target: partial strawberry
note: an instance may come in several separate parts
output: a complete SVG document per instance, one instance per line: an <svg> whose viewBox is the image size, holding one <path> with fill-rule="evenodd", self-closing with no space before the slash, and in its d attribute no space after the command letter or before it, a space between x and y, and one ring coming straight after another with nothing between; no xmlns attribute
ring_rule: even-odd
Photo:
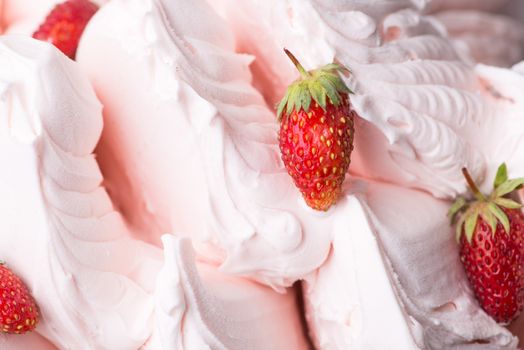
<svg viewBox="0 0 524 350"><path fill-rule="evenodd" d="M46 18L44 22L33 35L33 38L52 43L66 55L72 59L75 58L77 48L82 34L88 22L98 9L97 5L87 0L69 0L55 6Z"/></svg>
<svg viewBox="0 0 524 350"><path fill-rule="evenodd" d="M286 48L284 51L295 65L302 76L289 86L285 95L278 107L277 115L280 121L279 144L282 155L282 159L295 184L301 192L307 204L313 209L325 211L336 203L341 193L342 184L349 166L351 153L353 149L354 127L354 118L358 115L352 110L349 98L351 92L338 73L348 70L337 64L329 64L317 70L306 71L292 54Z"/></svg>
<svg viewBox="0 0 524 350"><path fill-rule="evenodd" d="M22 334L34 330L38 322L39 317L38 308L33 298L30 294L26 286L19 277L14 274L3 262L0 262L0 331L4 333Z"/></svg>
<svg viewBox="0 0 524 350"><path fill-rule="evenodd" d="M452 206L449 212L453 222L457 215L456 237L460 245L460 256L471 286L481 307L500 324L508 324L520 314L524 306L524 216L521 210L522 205L510 198L513 192L524 184L524 178L508 179L506 165L502 164L499 168L495 179L493 192L487 196L481 193L466 169L463 169L463 173L474 195L474 199L469 201L460 197Z"/></svg>

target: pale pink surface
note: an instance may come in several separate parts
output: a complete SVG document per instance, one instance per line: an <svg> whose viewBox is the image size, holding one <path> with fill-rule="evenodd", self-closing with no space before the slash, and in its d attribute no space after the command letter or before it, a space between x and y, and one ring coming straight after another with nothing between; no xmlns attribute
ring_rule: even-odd
<svg viewBox="0 0 524 350"><path fill-rule="evenodd" d="M202 335L211 334L211 339L219 338L227 349L234 348L237 342L253 349L263 346L279 349L301 347L305 340L298 316L294 290L281 294L255 283L223 275L216 266L196 263L190 252L190 243L166 266L159 248L132 238L119 213L115 211L105 189L101 187L102 175L92 152L100 136L102 125L101 107L90 85L76 63L70 60L49 44L27 38L4 36L0 38L0 110L6 118L0 120L0 161L9 165L0 175L0 231L0 255L26 283L39 305L42 317L35 334L20 340L5 338L10 347L22 350L29 343L42 342L44 337L60 349L137 349L150 339L155 329L163 329L180 319L178 333L168 333L194 345L200 343ZM183 307L173 309L168 306L195 296L207 296ZM146 349L171 349L159 344ZM162 315L162 324L155 321L157 314ZM156 282L161 269L165 277ZM232 328L222 328L223 322L231 324ZM165 255L176 254L173 249ZM189 277L177 279L180 274ZM252 305L265 305L261 309ZM243 332L244 326L251 332Z"/></svg>
<svg viewBox="0 0 524 350"><path fill-rule="evenodd" d="M367 350L395 338L410 348L424 345L436 348L476 346L478 340L501 349L515 349L516 339L482 312L470 292L457 256L451 229L444 214L448 203L424 193L448 199L466 190L459 168L466 163L478 178L490 178L498 163L504 159L516 173L522 170L522 121L518 116L522 107L518 90L523 78L514 72L473 65L462 58L439 22L412 9L402 9L409 2L389 4L378 1L367 6L357 1L340 4L330 1L257 2L253 1L213 3L228 18L237 36L237 47L256 55L254 77L256 86L264 92L267 101L274 101L297 74L280 50L287 45L310 68L336 59L354 69L349 84L356 89L352 101L361 116L353 172L395 184L394 191L377 185L375 197L401 198L402 215L395 217L384 206L367 204L368 197L352 197L354 189L345 188L344 199L329 213L308 212L277 158L275 117L249 85L248 58L224 54L236 43L227 31L211 25L218 21L205 7L196 12L210 17L197 30L190 25L197 19L161 1L114 1L94 19L80 47L78 58L106 107L104 115L109 125L99 150L108 186L120 205L131 208L123 213L141 236L135 218L146 218L161 227L184 227L196 239L216 248L209 251L197 245L198 252L207 259L223 262L223 269L280 288L306 277L310 322L319 343L327 349L352 345ZM366 264L373 264L375 282L330 278L337 270L366 278ZM361 317L348 328L347 294L336 291L357 291L354 308ZM341 245L338 237L349 237L370 253L356 255L350 266L347 257L351 244ZM365 298L375 285L390 287L379 301ZM505 145L496 148L486 144L487 134L499 136ZM432 261L425 269L410 269L405 262ZM376 337L375 327L385 315L395 321L380 326L381 337ZM175 216L168 208L181 208L199 214ZM457 303L459 312L447 312L446 304ZM430 240L437 247L416 243ZM157 242L159 234L144 237ZM124 196L135 195L133 205ZM186 166L180 170L174 166L181 162ZM476 123L482 114L484 125ZM499 123L502 114L508 123ZM338 250L340 259L331 259Z"/></svg>
<svg viewBox="0 0 524 350"><path fill-rule="evenodd" d="M255 350L276 349L304 349L308 348L296 308L297 302L291 290L285 295L281 295L268 288L242 278L220 274L214 266L203 264L195 266L192 248L188 239L181 239L171 235L164 235L162 239L165 250L165 265L158 275L155 295L156 303L156 326L151 338L144 348L157 350L186 349L251 349Z"/></svg>
<svg viewBox="0 0 524 350"><path fill-rule="evenodd" d="M303 275L319 266L328 254L330 233L342 229L343 211L316 213L303 204L281 163L276 142L277 128L272 111L266 107L260 94L250 86L249 56L233 54L233 40L227 28L205 3L199 2L200 27L195 25L198 18L188 16L176 7L167 6L165 12L161 1L114 1L101 10L87 30L77 56L80 64L89 75L105 107L106 127L98 150L108 189L136 234L155 243L162 232L171 231L192 234L198 252L206 259L221 263L225 272L247 275L278 289L290 286ZM163 20L170 15L172 20L168 26ZM114 13L120 13L118 22L113 21ZM151 230L145 233L141 226L150 226ZM171 33L170 24L178 31Z"/></svg>
<svg viewBox="0 0 524 350"><path fill-rule="evenodd" d="M211 2L233 25L240 51L257 55L253 66L254 80L268 101L274 102L297 73L281 52L283 46L291 49L307 67L314 67L335 60L349 67L353 72L348 82L355 92L352 101L361 118L357 123L356 145L350 172L398 185L396 196L377 185L377 197L396 198L390 206L398 211L378 227L375 217L382 218L388 208L371 206L365 211L370 218L361 223L362 232L370 231L379 240L384 262L381 278L385 278L394 286L415 342L428 348L476 347L476 341L490 339L492 347L514 349L517 341L507 331L490 320L478 307L467 287L445 212L448 204L428 196L423 198L407 187L416 188L447 199L465 191L459 168L465 165L480 179L490 179L499 163L506 160L515 174L523 173L522 158L523 129L522 76L512 71L474 65L474 60L458 50L439 21L409 7L389 12L387 2L290 1L285 3L246 1L240 3L228 0ZM313 274L307 288L306 300L312 304L308 318L321 348L334 349L351 345L369 349L369 341L379 341L370 336L359 337L359 327L345 327L351 306L343 311L336 305L348 305L347 299L333 291L366 288L364 283L339 282L333 271L352 272L344 257L329 261ZM415 247L394 241L409 233L416 242L440 241L435 243ZM461 312L441 312L441 306L461 299ZM423 269L409 269L416 261L422 263L436 259L446 267L430 264ZM343 251L335 236L333 251ZM373 311L362 312L362 318L374 318ZM455 6L466 7L474 3L459 2ZM381 334L398 334L385 328ZM450 276L442 275L438 270L449 272ZM486 180L483 185L487 189L491 184ZM373 328L374 323L367 321L367 327ZM358 300L352 308L358 311ZM425 216L426 211L436 216ZM436 276L431 281L426 275ZM393 315L395 308L387 309Z"/></svg>
<svg viewBox="0 0 524 350"><path fill-rule="evenodd" d="M422 141L402 132L403 127L410 126L422 134L429 129L459 145L477 142L475 138L484 139L483 135L454 135L456 124L435 112L435 105L444 106L446 114L457 115L467 107L475 106L485 114L489 131L504 136L504 146L490 151L482 149L479 159L465 152L462 156L477 167L479 175L490 174L508 149L510 161L519 172L521 127L518 117L522 109L523 78L513 72L465 64L445 39L439 39L441 28L429 18L420 18L416 12L402 11L384 17L385 30L394 29L384 52L379 49L366 61L366 51L358 51L352 56L339 47L336 54L320 41L318 53L328 48L326 56L302 53L309 65L331 60L333 55L355 63L355 83L358 88L355 103L370 125L363 127L371 145L376 142L393 154L406 145L398 141L398 149L390 149L387 141L394 143L401 139L410 145L418 158L428 157L429 170L420 171L420 164L407 162L415 178L407 181L402 173L389 174L387 180L402 185L396 188L372 183L373 189L353 197L353 190L346 189L345 198L329 215L312 218L314 213L300 206L299 197L287 183L288 179L279 168L268 166L276 161L271 114L258 94L249 88L248 57L225 54L220 50L232 51L234 42L230 34L204 26L196 30L187 14L163 13L174 28L177 44L186 48L189 62L176 57L158 55L158 51L148 51L140 46L141 40L120 41L103 32L108 22L116 18L113 8L95 20L79 53L80 63L88 72L104 103L107 126L99 151L109 190L132 230L132 235L159 245L160 234L171 229L212 244L211 251L199 246L199 251L207 253L204 259L221 262L228 252L236 257L225 266L234 272L245 274L279 288L288 285L302 276L307 278L306 292L309 309L308 317L321 349L346 348L348 343L366 350L382 342L383 349L394 336L408 348L425 345L436 347L487 338L499 349L515 347L515 340L505 331L491 322L474 304L457 261L446 219L423 214L446 211L447 203L415 190L407 190L401 186L414 186L447 198L444 189L461 192L453 183L453 171L438 173L436 186L429 181L435 166L453 152L439 149L445 156L433 159ZM179 313L159 313L168 319L151 331L156 334L172 330L171 325L191 344L221 345L205 335L218 333L219 315L241 317L242 309L248 309L250 300L241 297L252 286L256 302L275 305L275 315L283 304L286 317L281 332L288 329L296 335L296 345L303 341L293 306L293 297L278 297L266 287L258 288L256 284L233 278L216 277L222 282L212 283L216 270L214 266L202 266L201 270L205 285L223 297L231 295L240 297L238 303L221 313L207 312L208 322L203 326L196 324L202 311L193 306L203 301L205 311L223 303L205 303L209 299L198 297L204 295L191 259L184 260L187 244L178 242L174 244L181 253L173 257L174 266L164 269L166 280L176 275L175 270L185 278L179 293L190 300L186 326L172 321L182 317ZM242 235L251 229L252 220L258 224L259 217L233 215L221 207L212 208L215 221L209 226L209 209L199 204L208 200L208 190L217 197L210 203L228 206L223 198L229 198L238 211L264 211L258 207L250 207L251 202L264 203L263 210L270 208L271 215L261 218L272 218L286 210L298 216L298 223L310 228L303 232L292 226L290 231L303 233L305 237ZM275 70L274 76L287 77L276 85L279 91L296 73L287 61L278 59L282 42L271 49L271 38L265 38L260 47L245 48L264 52L269 67ZM159 271L159 249L147 246L148 253L136 253L141 259L153 255L154 266L145 278L133 274L124 278L134 280L146 290L145 300L153 301L151 277ZM365 175L380 170L380 159L373 147L362 146L366 139L361 138L362 153L356 155L356 170ZM376 38L370 18L352 12L349 16L363 27L349 32L350 39L371 44ZM61 209L84 202L81 195L78 202L49 185L44 191ZM228 65L209 65L196 54L195 47L208 49L211 57L219 57L222 62L236 62L241 69L228 69ZM129 16L150 42L161 39L162 32L154 31L149 23L140 28L142 17ZM385 115L380 107L372 104L378 99L397 112L387 116L402 116L405 120L392 119L389 125L375 116ZM409 38L429 32L436 37L431 44L439 46L442 52L432 51L430 46ZM156 292L166 290L166 298L157 297L157 310L162 310L163 302L172 305L171 285L157 285ZM156 337L147 345L155 349L176 344L179 340L165 337L155 344ZM252 136L255 142L269 145L266 153L234 133ZM416 222L407 223L390 209L395 208L416 218ZM500 114L518 131L508 133L506 128L498 127ZM258 335L275 328L271 317L263 321ZM217 188L226 189L230 182L246 191L222 194ZM217 123L226 136L218 139L206 127L208 122L215 131ZM204 84L190 75L203 73L190 69L191 65L204 69ZM268 169L279 173L262 181L256 171L264 173ZM381 328L390 332L379 338L372 329L383 321ZM247 94L235 99L226 92L238 93L237 82ZM85 257L86 247L74 244L76 255ZM363 247L368 254L351 255L353 246ZM43 332L66 344L67 339L60 339L45 325ZM128 239L131 233L118 222L118 231ZM151 59L147 52L153 56L153 66L139 64L144 57ZM362 272L371 266L375 272L373 281ZM446 64L419 62L419 58L442 60ZM381 297L372 298L372 291L380 283ZM13 256L14 265L24 272L24 263ZM329 231L315 223L329 221L333 226ZM154 64L175 68L171 71L157 71ZM213 161L234 164L229 167L213 167ZM209 183L208 173L226 180ZM59 320L58 311L51 311L50 323ZM239 327L232 328L233 334L250 335ZM338 17L329 18L325 20L337 29ZM128 256L113 262L118 266L132 259ZM363 166L366 149L370 152L368 167ZM266 87L268 101L278 95ZM82 280L83 267L72 271ZM39 197L39 190L35 189L26 198ZM35 287L46 307L54 302L41 296ZM170 150L199 149L187 154ZM431 240L439 249L418 242ZM106 210L110 202L98 199L92 202L102 203ZM293 223L288 216L280 216L283 223ZM230 348L242 348L242 343L230 343ZM86 307L87 312L98 313L96 307ZM153 314L134 311L147 319ZM247 166L237 164L243 156L246 160ZM353 273L356 279L339 280ZM239 224L238 218L247 220L248 225ZM429 274L444 269L448 274ZM418 88L418 84L433 86L427 89ZM313 269L327 258L326 262L317 270ZM255 111L267 118L255 118ZM351 256L355 265L350 265L347 256ZM181 202L173 201L173 197L184 198ZM181 170L175 164L183 164L187 167ZM255 77L262 77L262 72L255 71ZM427 123L420 123L426 116L430 116ZM325 237L315 234L330 231ZM468 2L461 2L459 6L468 7ZM179 106L172 105L174 95ZM91 171L97 172L97 166L90 166ZM87 123L87 127L94 127L97 123ZM283 201L284 195L294 201ZM409 106L404 112L399 105ZM89 331L79 325L80 332ZM493 161L484 163L484 156ZM133 5L121 7L128 11ZM265 193L280 192L280 196ZM356 297L348 301L348 294ZM276 221L271 224L281 229ZM380 15L378 4L374 9ZM293 11L287 13L293 20ZM237 28L238 33L249 34ZM96 189L105 198L104 191ZM228 235L216 234L222 230ZM513 329L519 330L518 321ZM382 62L386 58L395 62ZM57 253L68 250L58 248ZM159 72L172 74L154 75ZM265 346L260 340L256 345ZM156 6L161 2L149 2ZM32 155L26 158L31 163Z"/></svg>

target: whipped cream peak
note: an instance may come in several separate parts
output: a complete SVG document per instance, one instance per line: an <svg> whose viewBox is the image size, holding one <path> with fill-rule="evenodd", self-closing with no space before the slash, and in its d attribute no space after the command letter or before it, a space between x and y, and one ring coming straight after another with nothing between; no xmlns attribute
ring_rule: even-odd
<svg viewBox="0 0 524 350"><path fill-rule="evenodd" d="M161 238L164 244L165 258L164 266L157 277L156 320L157 327L149 348L168 349L228 349L215 335L213 331L207 326L207 321L203 316L210 316L207 314L201 315L200 312L206 311L207 307L200 304L210 302L209 297L204 297L205 291L200 281L195 279L198 274L192 253L191 242L187 239L181 239L171 235L165 235ZM211 316L219 316L221 310L217 308L217 315L213 312Z"/></svg>
<svg viewBox="0 0 524 350"><path fill-rule="evenodd" d="M102 127L102 119L94 117L101 114L101 105L97 100L88 80L74 65L73 61L55 59L58 55L55 48L46 43L31 39L14 35L4 36L1 44L3 53L0 59L1 65L12 68L0 71L0 93L10 95L5 101L9 114L12 135L24 142L33 142L42 132L43 124L46 124L46 132L58 142L59 147L70 150L73 154L77 154L86 149L92 151L97 143ZM71 116L65 121L61 119L63 113ZM63 72L63 76L57 80L58 72ZM83 115L88 118L78 118ZM54 69L47 68L54 65Z"/></svg>

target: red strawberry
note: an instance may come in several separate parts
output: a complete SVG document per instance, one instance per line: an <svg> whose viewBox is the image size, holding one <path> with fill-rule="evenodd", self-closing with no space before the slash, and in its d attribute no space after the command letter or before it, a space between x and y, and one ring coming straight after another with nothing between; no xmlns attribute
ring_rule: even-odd
<svg viewBox="0 0 524 350"><path fill-rule="evenodd" d="M34 330L38 322L39 315L37 306L33 298L25 285L5 264L1 263L0 266L0 330L5 333L22 334Z"/></svg>
<svg viewBox="0 0 524 350"><path fill-rule="evenodd" d="M475 200L467 201L460 197L451 208L449 212L453 219L457 213L461 213L456 229L457 239L460 243L460 256L470 283L479 303L484 310L499 323L508 324L518 316L524 307L524 216L520 209L522 205L507 197L524 183L524 178L512 179L507 178L506 167L503 163L499 168L494 184L494 191L488 196L481 193L467 171L463 169L464 176L475 196Z"/></svg>
<svg viewBox="0 0 524 350"><path fill-rule="evenodd" d="M317 70L306 71L289 51L285 49L286 53L300 72L301 77L289 86L285 96L279 104L277 114L280 121L279 144L282 155L282 159L295 184L301 192L306 202L311 208L324 211L337 202L340 195L343 182L350 163L350 156L353 149L354 121L356 114L352 109L349 99L350 91L341 78L338 73L346 69L336 64L329 64Z"/></svg>
<svg viewBox="0 0 524 350"><path fill-rule="evenodd" d="M44 22L33 35L33 38L50 42L63 52L66 55L74 60L80 38L88 22L98 9L97 5L87 0L69 0L55 6L46 18Z"/></svg>

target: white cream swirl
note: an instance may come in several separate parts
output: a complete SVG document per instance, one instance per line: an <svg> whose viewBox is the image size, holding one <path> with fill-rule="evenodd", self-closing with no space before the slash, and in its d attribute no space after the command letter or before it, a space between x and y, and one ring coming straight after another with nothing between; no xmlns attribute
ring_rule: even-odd
<svg viewBox="0 0 524 350"><path fill-rule="evenodd" d="M306 279L305 294L307 305L307 316L318 349L384 349L393 344L400 349L517 349L517 339L480 309L469 287L458 257L458 248L446 215L449 203L436 199L425 193L384 184L372 182L365 185L360 193L346 198L352 214L347 226L348 231L334 238L333 250L328 260L318 271Z"/></svg>
<svg viewBox="0 0 524 350"><path fill-rule="evenodd" d="M102 177L93 153L102 128L101 107L89 83L76 64L48 44L31 39L12 36L0 38L0 116L0 162L6 165L0 177L0 257L26 281L40 307L42 320L34 334L20 340L0 338L1 349L19 349L32 346L39 349L139 349L152 335L154 330L172 329L172 314L164 307L183 295L187 303L173 312L185 315L176 334L160 334L161 344L169 344L170 339L199 337L205 328L209 338L217 338L229 349L258 348L262 346L278 349L303 348L305 342L298 316L294 289L282 295L256 283L226 276L212 266L202 265L199 278L189 247L175 249L175 237L166 237L167 259L156 285L157 275L163 263L160 249L132 238L119 213L115 212L105 189L100 185ZM168 284L180 273L187 285ZM204 328L192 327L200 320L206 323ZM180 268L175 268L174 262L180 262Z"/></svg>
<svg viewBox="0 0 524 350"><path fill-rule="evenodd" d="M371 224L378 225L388 210L362 210L351 201L343 201L327 214L309 211L281 165L278 155L274 117L250 85L249 57L233 54L234 39L221 21L201 2L122 1L114 0L97 15L85 34L77 59L90 76L105 107L106 126L99 153L110 191L139 235L144 226L156 227L150 240L158 242L161 231L202 233L194 236L197 250L209 260L223 263L223 270L246 275L279 289L305 276L310 281L322 280L324 270L314 271L327 257L334 237L333 251L344 251L344 245L337 247L336 238L348 234L349 220L360 211L379 217ZM354 69L349 82L356 92L351 101L362 118L357 125L357 145L352 172L395 184L404 195L419 193L406 187L420 189L442 198L452 198L466 189L459 169L466 165L477 179L487 178L503 159L513 167L520 158L521 121L511 113L504 119L514 124L509 132L508 123L500 123L500 112L513 109L513 102L500 94L490 70L472 66L455 48L439 21L420 15L428 2L404 1L264 1L213 1L231 22L238 37L238 47L258 56L253 66L255 85L264 92L267 101L273 101L297 74L281 52L283 46L290 48L310 67L337 60ZM425 262L422 255L414 255L407 246L392 243L398 228L388 221L384 229L361 227L368 232L375 232L379 245L367 244L381 286L392 286L384 303L398 324L399 339L409 346L439 348L467 346L476 341L512 349L516 342L509 332L488 319L465 289L465 279L454 256L449 228L440 217L425 218L408 227L416 243L433 233L434 251L445 257L439 266L455 273L450 280L438 280L457 284L447 290L430 288L423 271L407 272L405 261ZM326 341L347 337L344 318L318 315L314 298L309 299L313 315L333 330ZM362 324L364 334L355 329L357 347L377 341L372 320ZM460 306L460 316L471 315L471 322L457 323L439 308L450 300ZM313 289L336 290L344 282L326 278L319 284L310 282ZM432 201L425 207L432 216L442 212L443 203L427 195ZM361 319L379 319L378 310L363 309ZM357 280L355 289L369 293L374 283L363 284ZM344 259L337 259L333 270L348 271ZM406 209L396 219L403 223L415 214ZM500 146L489 142L491 135L499 135ZM199 16L190 16L182 10L191 8ZM424 293L419 295L416 283L423 283ZM321 303L331 303L326 296L320 296ZM326 329L319 325L315 330L318 335ZM423 245L420 251L425 253L431 246ZM520 79L513 72L510 79Z"/></svg>
<svg viewBox="0 0 524 350"><path fill-rule="evenodd" d="M286 86L296 74L292 65L283 61L281 47L289 47L309 67L319 66L335 59L350 67L353 72L348 82L356 91L351 100L362 119L357 124L356 147L350 172L408 187L420 188L440 197L452 197L466 190L461 178L460 167L467 166L477 178L482 178L485 171L485 158L475 143L477 139L469 136L468 129L475 130L480 113L488 113L494 108L478 95L479 84L471 66L464 62L445 34L445 30L439 22L419 15L414 5L406 4L397 11L389 12L389 4L372 3L367 7L354 0L335 4L329 1L309 1L267 2L263 5L245 0L241 5L225 0L220 2L226 10L239 36L240 48L250 53L265 52L257 64L270 70L270 74L254 74L269 101L276 101L275 94L281 96ZM265 10L261 6L267 7L270 16L261 17L251 28L246 19ZM277 75L285 78L266 86L264 80ZM275 33L261 42L254 38L265 32ZM308 31L314 24L318 34L311 40ZM298 15L304 8L308 9L305 15ZM261 71L255 62L254 72ZM308 45L300 45L307 37Z"/></svg>
<svg viewBox="0 0 524 350"><path fill-rule="evenodd" d="M274 81L273 76L288 77L294 69L290 64L284 66L279 57L282 46L290 48L311 67L337 60L351 68L353 72L348 82L356 93L351 99L355 108L362 118L356 125L356 149L350 170L359 175L398 185L396 196L384 190L377 198L391 199L417 192L407 188L420 189L442 198L452 198L466 189L459 169L467 165L477 179L485 179L483 186L487 190L494 171L503 160L517 173L522 169L522 141L524 137L524 119L517 117L524 110L520 106L522 77L513 72L482 66L474 67L461 52L457 52L444 27L435 19L422 16L416 6L407 5L395 12L388 11L389 4L372 3L370 10L357 1L332 2L328 1L309 1L265 2L245 1L241 3L225 0L215 4L234 25L241 50L256 54L263 51L253 69L255 81L270 102L276 93L281 95L288 81ZM423 348L478 347L486 341L486 348L516 348L516 339L503 328L496 325L480 310L464 287L467 283L461 271L450 229L444 214L446 205L429 196L426 208L424 198L420 198L420 210L410 202L410 210L396 212L396 216L378 229L374 218L369 220L380 244L372 249L380 249L384 271L376 285L385 280L392 284L416 345ZM345 318L352 308L346 297L334 298L332 291L341 288L353 296L358 287L371 294L373 285L359 281L349 290L339 279L330 277L340 271L353 272L344 258L332 258L308 279L307 290L311 312L309 317L320 347L332 348L354 346L366 349L369 342L381 342L373 337L375 322L361 323L357 313L348 324ZM440 267L455 273L450 280L437 280L439 288L433 289L424 271L408 270L411 266L434 260L421 252L443 256ZM395 240L408 229L419 246L396 244ZM391 208L369 209L365 214L380 217L403 204L388 202ZM442 313L440 307L452 299L461 312ZM334 235L333 252L344 251L346 246ZM318 34L305 45L295 45L310 38L308 34L313 25ZM344 25L342 18L354 18L359 28ZM362 317L375 317L373 311L361 311ZM269 15L257 16L257 22L248 20L260 13ZM348 215L357 215L355 209L348 211ZM450 315L464 321L456 323ZM431 247L431 239L439 241ZM396 220L401 223L400 227L394 225ZM306 8L307 15L300 13ZM396 332L386 333L392 337ZM315 292L316 287L324 292Z"/></svg>
<svg viewBox="0 0 524 350"><path fill-rule="evenodd" d="M75 64L48 44L27 38L8 36L0 38L0 145L0 158L6 169L0 175L0 222L2 234L0 240L0 255L28 284L41 310L42 320L36 331L61 349L123 349L138 348L149 336L152 330L151 321L154 306L151 294L154 284L154 276L160 265L159 250L129 238L121 216L113 210L109 197L100 185L102 177L92 152L98 140L102 126L101 107L88 81Z"/></svg>
<svg viewBox="0 0 524 350"><path fill-rule="evenodd" d="M109 189L134 227L155 227L153 241L164 231L189 232L194 235L197 251L217 262L224 262L223 269L227 272L247 275L279 289L290 285L302 276L318 267L328 255L331 234L340 228L336 218L342 212L315 213L304 204L281 164L277 143L277 127L273 114L250 84L248 65L250 57L233 53L233 41L227 28L205 3L191 1L191 6L200 17L188 17L178 8L190 8L189 2L179 1L165 5L158 1L145 1L113 1L100 11L86 32L78 56L79 62L89 74L105 107L106 128L99 149L99 156ZM135 217L146 218L147 222L132 222Z"/></svg>

